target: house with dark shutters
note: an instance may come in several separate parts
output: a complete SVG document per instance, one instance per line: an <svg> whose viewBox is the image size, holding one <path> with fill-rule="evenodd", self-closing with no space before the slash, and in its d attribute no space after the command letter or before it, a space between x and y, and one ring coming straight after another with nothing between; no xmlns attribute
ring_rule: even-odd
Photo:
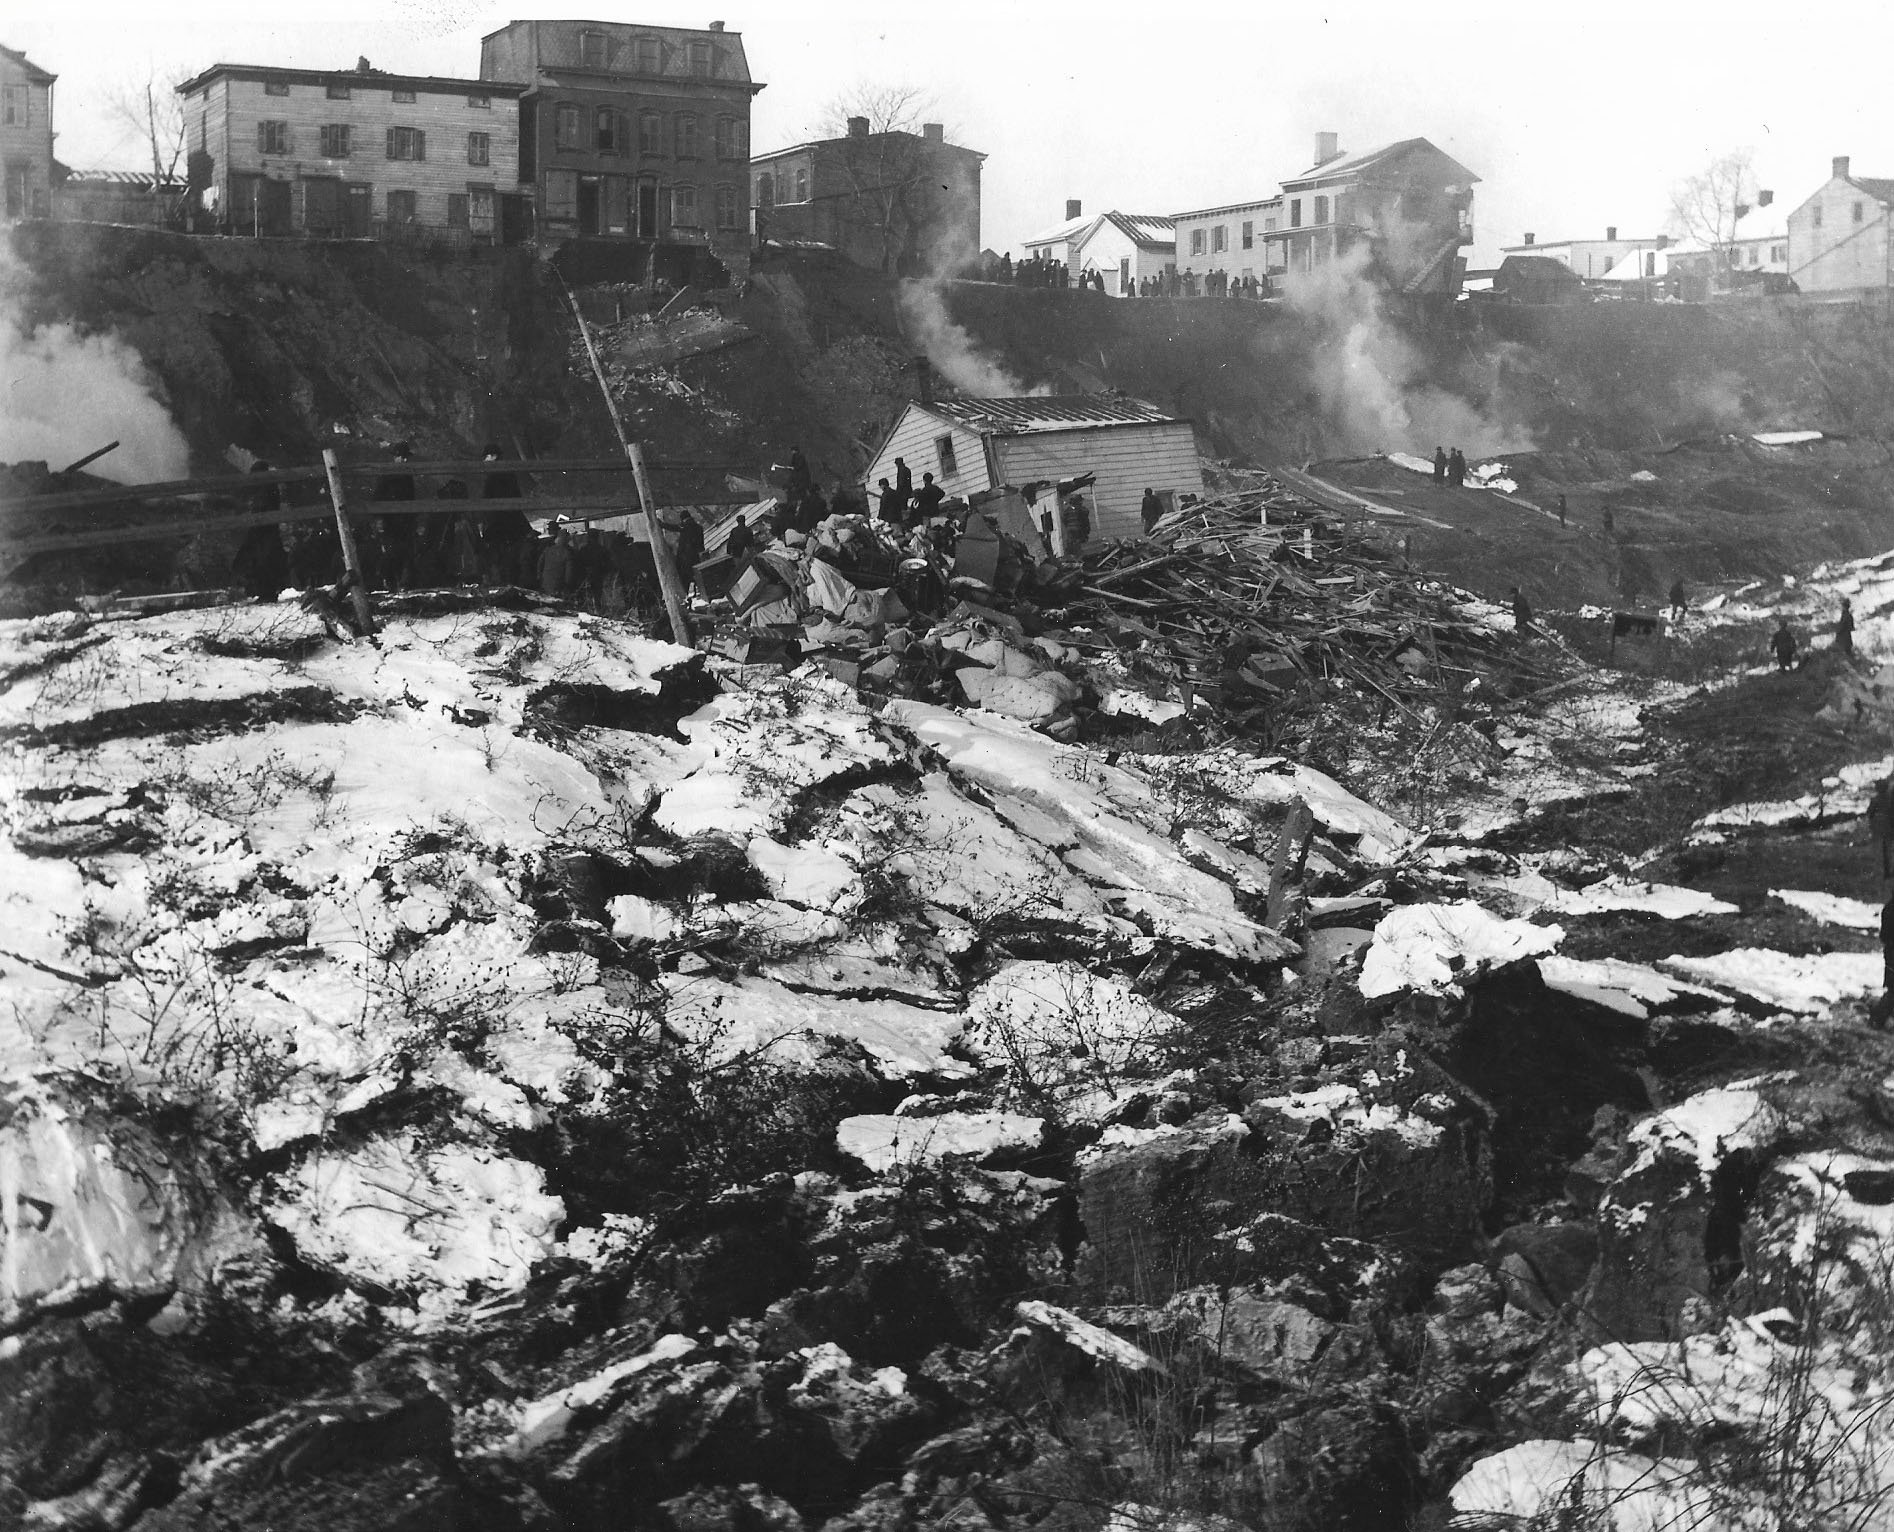
<svg viewBox="0 0 1894 1532"><path fill-rule="evenodd" d="M185 106L191 227L260 237L423 238L458 243L495 242L525 233L524 204L518 180L518 86L477 80L396 75L372 69L364 59L355 70L329 71L219 63L177 87Z"/></svg>
<svg viewBox="0 0 1894 1532"><path fill-rule="evenodd" d="M521 87L518 179L534 187L536 234L541 241L572 239L633 242L655 255L658 272L678 281L715 280L711 256L735 279L748 275L750 245L747 184L752 99L764 86L752 81L741 37L716 21L699 30L614 21L537 20L514 22L482 39L481 78Z"/></svg>

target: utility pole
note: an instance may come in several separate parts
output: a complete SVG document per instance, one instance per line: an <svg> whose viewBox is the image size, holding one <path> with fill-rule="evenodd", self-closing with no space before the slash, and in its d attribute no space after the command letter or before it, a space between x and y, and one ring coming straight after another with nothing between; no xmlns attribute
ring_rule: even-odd
<svg viewBox="0 0 1894 1532"><path fill-rule="evenodd" d="M682 585L650 486L641 448L628 437L608 385L596 347L575 297L568 287L566 294L590 363L622 450L631 464L641 510L645 518L652 555L664 599L674 641L687 646L693 642Z"/></svg>
<svg viewBox="0 0 1894 1532"><path fill-rule="evenodd" d="M324 449L322 455L344 560L345 579L362 634L368 637L376 632L370 608L368 593L352 528L348 519L339 466L333 449Z"/></svg>

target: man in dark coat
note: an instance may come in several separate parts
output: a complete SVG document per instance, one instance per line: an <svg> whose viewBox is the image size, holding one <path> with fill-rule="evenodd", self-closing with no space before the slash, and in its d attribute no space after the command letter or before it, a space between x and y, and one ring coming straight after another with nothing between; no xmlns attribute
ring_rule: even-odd
<svg viewBox="0 0 1894 1532"><path fill-rule="evenodd" d="M681 580L687 584L693 577L696 565L703 559L705 542L702 525L687 508L679 512L677 529L671 544L673 561Z"/></svg>
<svg viewBox="0 0 1894 1532"><path fill-rule="evenodd" d="M878 480L878 520L897 526L904 525L906 498L884 478Z"/></svg>
<svg viewBox="0 0 1894 1532"><path fill-rule="evenodd" d="M1455 486L1463 486L1466 478L1467 465L1461 450L1457 447L1450 452L1448 460L1448 481Z"/></svg>
<svg viewBox="0 0 1894 1532"><path fill-rule="evenodd" d="M1841 612L1836 626L1835 641L1835 649L1845 656L1852 657L1854 651L1853 636L1855 625L1850 599L1844 598L1841 603Z"/></svg>
<svg viewBox="0 0 1894 1532"><path fill-rule="evenodd" d="M1687 611L1687 589L1682 579L1677 579L1673 583L1668 596L1672 621L1682 621Z"/></svg>
<svg viewBox="0 0 1894 1532"><path fill-rule="evenodd" d="M1793 668L1797 649L1797 642L1789 627L1787 619L1783 617L1771 640L1771 647L1775 655L1780 671L1788 671Z"/></svg>
<svg viewBox="0 0 1894 1532"><path fill-rule="evenodd" d="M946 491L936 484L932 471L923 474L923 486L915 493L916 519L923 522L932 518L938 511L939 506L946 497Z"/></svg>
<svg viewBox="0 0 1894 1532"><path fill-rule="evenodd" d="M381 517L380 537L383 554L382 576L387 589L404 590L415 582L420 518L409 513ZM414 477L409 472L395 472L379 476L373 494L374 501L385 504L412 503L416 498ZM391 449L395 463L404 465L412 459L411 443L400 441Z"/></svg>
<svg viewBox="0 0 1894 1532"><path fill-rule="evenodd" d="M900 497L903 510L912 503L914 489L912 472L904 458L899 457L895 458L895 490Z"/></svg>
<svg viewBox="0 0 1894 1532"><path fill-rule="evenodd" d="M1512 607L1515 618L1515 632L1522 635L1529 631L1532 625L1533 617L1532 609L1520 589L1515 586L1511 592Z"/></svg>
<svg viewBox="0 0 1894 1532"><path fill-rule="evenodd" d="M486 513L482 519L482 576L489 584L537 584L537 535L521 509L508 508ZM518 500L523 492L518 475L511 471L491 471L484 476L483 498L487 500ZM488 444L483 453L484 461L497 464L503 456L498 444Z"/></svg>
<svg viewBox="0 0 1894 1532"><path fill-rule="evenodd" d="M1152 488L1146 487L1140 505L1140 516L1144 531L1147 535L1151 533L1163 513L1162 501Z"/></svg>
<svg viewBox="0 0 1894 1532"><path fill-rule="evenodd" d="M1436 483L1444 483L1448 477L1449 459L1443 448L1437 445L1433 460L1433 477Z"/></svg>
<svg viewBox="0 0 1894 1532"><path fill-rule="evenodd" d="M746 516L739 514L736 518L732 528L725 541L725 553L732 558L740 560L748 555L754 545L754 534L747 522Z"/></svg>

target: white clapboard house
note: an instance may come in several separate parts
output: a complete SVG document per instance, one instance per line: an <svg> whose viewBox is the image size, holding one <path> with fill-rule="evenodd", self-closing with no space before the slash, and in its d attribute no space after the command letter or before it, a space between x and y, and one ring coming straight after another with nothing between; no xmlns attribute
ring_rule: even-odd
<svg viewBox="0 0 1894 1532"><path fill-rule="evenodd" d="M1094 538L1134 537L1141 532L1140 507L1145 488L1155 489L1171 506L1182 492L1201 497L1204 486L1193 426L1144 402L1119 394L950 399L909 403L878 449L864 482L872 503L880 479L896 480L895 458L904 457L918 489L928 471L950 496L967 497L1004 485L1018 487L1095 475L1089 496Z"/></svg>

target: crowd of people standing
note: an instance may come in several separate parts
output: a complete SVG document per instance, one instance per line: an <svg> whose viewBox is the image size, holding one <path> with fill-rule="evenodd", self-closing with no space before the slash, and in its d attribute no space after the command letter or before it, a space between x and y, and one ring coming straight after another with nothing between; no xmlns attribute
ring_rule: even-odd
<svg viewBox="0 0 1894 1532"><path fill-rule="evenodd" d="M1219 268L1200 273L1191 268L1167 267L1163 273L1136 277L1118 296L1129 298L1211 298L1262 299L1272 295L1269 280L1252 274L1236 275ZM1068 263L1039 256L1023 258L1015 264L1008 253L987 270L987 279L1028 288L1047 289L1073 289L1110 295L1105 272L1095 268L1074 272Z"/></svg>

